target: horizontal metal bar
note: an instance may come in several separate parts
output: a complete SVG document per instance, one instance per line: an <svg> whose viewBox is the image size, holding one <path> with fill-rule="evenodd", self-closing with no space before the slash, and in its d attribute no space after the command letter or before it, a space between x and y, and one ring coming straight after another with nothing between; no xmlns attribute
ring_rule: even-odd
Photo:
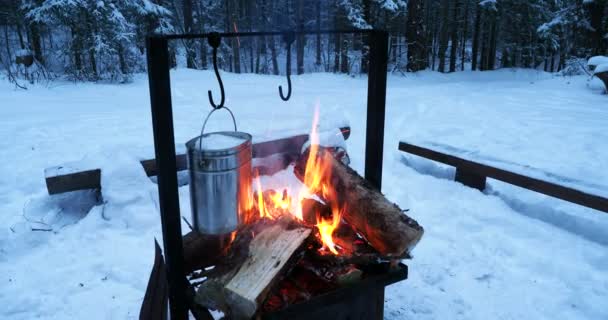
<svg viewBox="0 0 608 320"><path fill-rule="evenodd" d="M608 199L600 196L591 194L578 190L546 181L475 162L426 148L414 145L404 142L399 142L399 150L439 162L504 182L530 190L593 209L608 213Z"/></svg>
<svg viewBox="0 0 608 320"><path fill-rule="evenodd" d="M328 34L370 34L374 29L343 29L341 30L309 30L265 31L256 32L224 33L219 33L219 36L227 38L236 37L244 37L267 36L274 36L281 35L292 32L297 35L305 35ZM208 38L212 33L202 33L200 34L153 34L148 37L159 38L168 40L181 39L201 39Z"/></svg>

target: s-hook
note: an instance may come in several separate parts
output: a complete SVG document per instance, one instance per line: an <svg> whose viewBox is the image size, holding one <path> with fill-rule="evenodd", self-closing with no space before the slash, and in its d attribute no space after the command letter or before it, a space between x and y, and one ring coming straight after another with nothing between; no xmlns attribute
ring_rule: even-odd
<svg viewBox="0 0 608 320"><path fill-rule="evenodd" d="M216 77L219 83L220 88L221 92L221 99L219 104L214 103L211 90L208 91L208 97L210 103L214 109L221 109L224 105L225 99L225 95L223 83L219 73L217 62L217 50L220 44L221 40L219 33L214 32L209 35L208 40L209 45L213 48L213 65Z"/></svg>
<svg viewBox="0 0 608 320"><path fill-rule="evenodd" d="M295 35L292 31L283 33L283 40L286 44L287 53L286 66L286 71L288 86L287 94L288 95L284 96L282 86L279 86L279 90L280 96L283 101L287 101L290 99L292 88L290 76L291 68L291 46L295 39Z"/></svg>

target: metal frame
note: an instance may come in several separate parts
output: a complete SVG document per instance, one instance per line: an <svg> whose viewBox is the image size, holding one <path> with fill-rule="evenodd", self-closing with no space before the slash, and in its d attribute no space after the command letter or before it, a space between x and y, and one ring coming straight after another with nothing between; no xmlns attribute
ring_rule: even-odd
<svg viewBox="0 0 608 320"><path fill-rule="evenodd" d="M176 161L170 80L170 71L168 41L178 39L201 39L219 35L213 34L152 35L147 38L147 59L155 154L158 173L159 207L160 211L169 290L169 300L171 319L188 319L188 283L184 273L183 261L183 251L178 192ZM367 111L365 166L365 178L377 188L381 189L385 114L388 49L388 32L380 30L324 30L322 31L290 31L297 35L330 34L366 34L369 38L370 49L369 56ZM252 32L248 33L220 33L219 37L243 37L284 35L288 32Z"/></svg>

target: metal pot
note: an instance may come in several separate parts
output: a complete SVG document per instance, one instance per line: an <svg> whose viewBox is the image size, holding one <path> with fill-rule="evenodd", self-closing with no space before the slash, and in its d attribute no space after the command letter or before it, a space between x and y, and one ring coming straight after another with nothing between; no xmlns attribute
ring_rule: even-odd
<svg viewBox="0 0 608 320"><path fill-rule="evenodd" d="M217 235L230 233L236 229L243 221L242 213L239 212L239 199L248 199L246 193L251 192L251 180L252 138L249 134L236 131L236 124L235 131L217 132L202 134L186 143L188 159L188 165L190 180L190 193L193 227L201 233ZM228 147L205 145L205 141L209 142L213 140L235 142ZM239 144L238 140L243 140Z"/></svg>

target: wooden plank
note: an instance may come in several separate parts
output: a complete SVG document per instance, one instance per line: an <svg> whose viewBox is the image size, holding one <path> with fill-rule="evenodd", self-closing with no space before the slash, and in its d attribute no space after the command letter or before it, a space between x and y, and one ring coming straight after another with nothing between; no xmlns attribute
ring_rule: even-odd
<svg viewBox="0 0 608 320"><path fill-rule="evenodd" d="M415 145L404 142L399 142L399 150L439 162L450 165L469 172L474 172L479 175L492 178L498 180L543 194L574 203L590 208L608 213L608 199L600 196L588 193L575 189L513 172L486 165Z"/></svg>
<svg viewBox="0 0 608 320"><path fill-rule="evenodd" d="M49 195L52 195L67 192L89 189L100 189L101 173L101 169L95 169L80 171L76 172L72 170L66 170L66 167L62 166L58 166L45 169L45 176L46 184Z"/></svg>

